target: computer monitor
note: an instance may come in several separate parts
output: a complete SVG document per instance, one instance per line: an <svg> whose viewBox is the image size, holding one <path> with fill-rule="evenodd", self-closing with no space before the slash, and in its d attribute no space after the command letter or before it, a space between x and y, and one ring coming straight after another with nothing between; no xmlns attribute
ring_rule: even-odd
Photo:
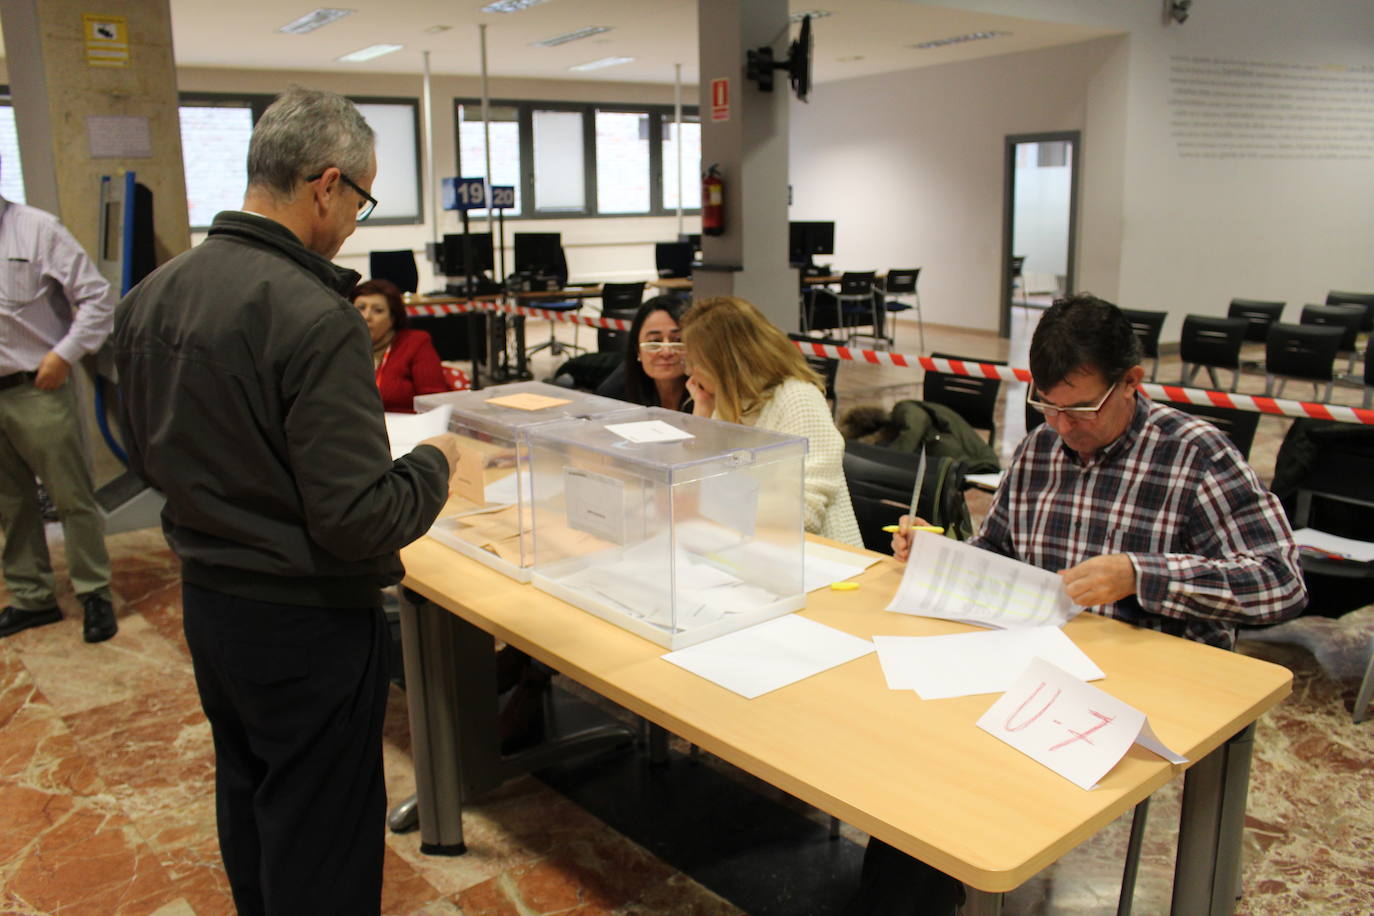
<svg viewBox="0 0 1374 916"><path fill-rule="evenodd" d="M514 271L519 272L555 274L561 287L567 283L567 264L561 243L561 234L556 232L546 233L517 232L513 234L513 249Z"/></svg>
<svg viewBox="0 0 1374 916"><path fill-rule="evenodd" d="M702 239L700 233L694 233L690 234L684 233L680 233L677 241L691 244L695 255L699 257L702 247Z"/></svg>
<svg viewBox="0 0 1374 916"><path fill-rule="evenodd" d="M679 242L661 242L655 244L655 253L656 267L660 278L683 278L690 277L695 253L690 242L683 241Z"/></svg>
<svg viewBox="0 0 1374 916"><path fill-rule="evenodd" d="M834 254L834 221L791 221L789 225L789 260L794 264L810 265L813 254Z"/></svg>
<svg viewBox="0 0 1374 916"><path fill-rule="evenodd" d="M465 235L456 233L443 235L440 265L444 275L451 277L467 277L469 265L465 262ZM470 265L473 275L479 275L493 269L493 246L491 233L470 233L469 239L474 263Z"/></svg>

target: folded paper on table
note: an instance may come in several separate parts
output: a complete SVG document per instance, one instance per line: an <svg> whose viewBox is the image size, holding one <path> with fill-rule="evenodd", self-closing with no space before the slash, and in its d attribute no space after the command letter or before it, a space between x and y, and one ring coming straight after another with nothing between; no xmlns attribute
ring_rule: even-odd
<svg viewBox="0 0 1374 916"><path fill-rule="evenodd" d="M977 722L978 727L1087 790L1092 790L1122 758L1136 742L1174 764L1186 763L1188 759L1167 748L1153 733L1145 713L1080 680L1039 657L1031 661L1008 692L998 699Z"/></svg>
<svg viewBox="0 0 1374 916"><path fill-rule="evenodd" d="M424 440L447 432L452 409L451 405L445 405L419 414L384 413L384 419L392 453L393 461L408 453Z"/></svg>
<svg viewBox="0 0 1374 916"><path fill-rule="evenodd" d="M986 693L999 693L1010 689L1031 660L1037 657L1050 661L1083 681L1096 680L1106 677L1098 666L1057 627L1036 627L996 631L985 631L926 637L874 636L884 674L891 689L913 689L925 700L939 699Z"/></svg>
<svg viewBox="0 0 1374 916"><path fill-rule="evenodd" d="M743 696L752 699L872 652L875 646L868 641L795 614L790 614L683 649L665 654L663 659Z"/></svg>
<svg viewBox="0 0 1374 916"><path fill-rule="evenodd" d="M1342 537L1310 528L1300 528L1293 532L1295 542L1301 547L1312 549L1338 557L1364 562L1374 561L1374 542Z"/></svg>
<svg viewBox="0 0 1374 916"><path fill-rule="evenodd" d="M980 489L991 491L995 491L1000 484L1005 472L1000 471L992 473L971 474L965 475L965 482Z"/></svg>
<svg viewBox="0 0 1374 916"><path fill-rule="evenodd" d="M901 583L887 610L908 614L954 620L991 628L1061 626L1083 610L1071 602L1057 574L942 536L917 530L912 541L911 553Z"/></svg>
<svg viewBox="0 0 1374 916"><path fill-rule="evenodd" d="M804 547L804 590L808 592L827 587L833 583L848 579L859 574L878 561L878 557L861 554L822 544L807 542Z"/></svg>

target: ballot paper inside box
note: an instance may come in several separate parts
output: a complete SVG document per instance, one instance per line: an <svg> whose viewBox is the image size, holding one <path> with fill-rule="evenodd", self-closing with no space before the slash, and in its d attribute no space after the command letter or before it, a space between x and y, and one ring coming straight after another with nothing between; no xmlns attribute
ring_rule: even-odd
<svg viewBox="0 0 1374 916"><path fill-rule="evenodd" d="M460 461L451 482L451 497L430 531L431 537L520 581L528 581L533 558L531 531L532 526L526 431L542 424L612 415L637 409L625 402L538 382L524 382L475 390L416 396L415 409L422 413L437 409L451 409L448 427L460 440Z"/></svg>
<svg viewBox="0 0 1374 916"><path fill-rule="evenodd" d="M678 649L804 607L802 482L807 440L656 408L642 408L629 415L539 426L528 431L533 509L535 586L670 649Z"/></svg>

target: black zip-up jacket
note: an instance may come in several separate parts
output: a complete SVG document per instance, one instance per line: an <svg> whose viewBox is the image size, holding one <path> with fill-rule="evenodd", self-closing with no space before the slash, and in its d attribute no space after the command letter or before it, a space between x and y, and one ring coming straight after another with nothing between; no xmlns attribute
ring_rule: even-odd
<svg viewBox="0 0 1374 916"><path fill-rule="evenodd" d="M121 398L121 418L132 470L167 497L162 522L167 541L183 562L183 579L208 589L260 601L319 606L359 607L380 604L379 588L399 581L403 573L397 550L426 532L446 500L448 464L440 450L425 445L392 462L365 324L343 295L359 278L308 249L284 226L257 215L229 210L217 216L204 243L168 262L130 291L117 307L113 340Z"/></svg>

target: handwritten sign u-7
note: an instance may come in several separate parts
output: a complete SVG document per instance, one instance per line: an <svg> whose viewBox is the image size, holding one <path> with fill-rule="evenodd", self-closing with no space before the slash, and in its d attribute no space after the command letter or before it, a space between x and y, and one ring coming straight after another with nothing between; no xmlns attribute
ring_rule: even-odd
<svg viewBox="0 0 1374 916"><path fill-rule="evenodd" d="M1085 789L1093 789L1137 741L1174 763L1187 761L1167 748L1154 735L1143 712L1089 685L1040 658L1034 658L1012 688L999 698L977 723L979 727Z"/></svg>

